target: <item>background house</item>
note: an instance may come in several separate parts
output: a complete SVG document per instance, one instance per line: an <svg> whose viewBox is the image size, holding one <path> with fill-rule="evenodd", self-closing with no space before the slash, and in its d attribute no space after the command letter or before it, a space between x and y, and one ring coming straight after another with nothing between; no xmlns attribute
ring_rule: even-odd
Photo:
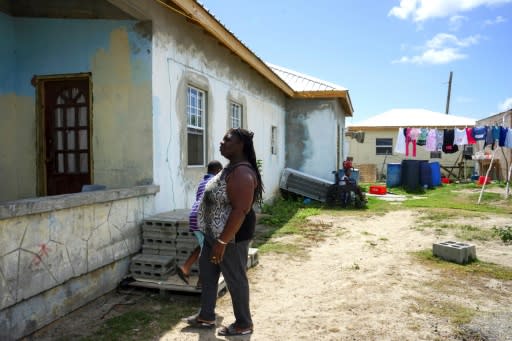
<svg viewBox="0 0 512 341"><path fill-rule="evenodd" d="M194 199L195 189L209 159L224 161L217 147L228 127L243 127L254 131L255 148L262 165L266 199L271 199L278 189L280 172L285 167L287 151L299 143L307 153L290 157L297 165L313 172L315 155L323 155L319 168L335 169L342 154L343 115L353 114L347 90L335 88L294 88L243 44L200 4L192 0L157 0L25 1L7 0L0 3L0 61L0 143L2 147L0 156L0 274L0 340L19 339L116 287L128 270L131 256L140 250L140 224L144 218L160 212L189 207ZM84 184L102 184L107 190L81 193ZM324 135L329 137L327 147L321 144ZM301 121L296 129L293 123L296 117Z"/></svg>
<svg viewBox="0 0 512 341"><path fill-rule="evenodd" d="M364 132L364 143L359 143L348 137L346 149L349 155L354 157L354 166L365 171L361 172L362 181L374 181L386 175L387 170L386 163L399 163L403 160L414 157L399 154L394 151L399 127L434 128L442 129L449 128L460 128L471 127L475 125L474 119L434 112L423 109L392 109L363 121L355 123L348 124L347 130L349 133ZM415 159L438 161L443 167L454 167L461 161L465 163L468 176L470 175L473 167L473 162L462 157L465 151L461 148L459 152L448 154L440 152L428 152L422 146L418 146ZM471 156L473 152L467 147L467 155ZM453 171L458 171L458 169L449 169ZM446 170L442 170L446 175Z"/></svg>
<svg viewBox="0 0 512 341"><path fill-rule="evenodd" d="M495 149L494 154L494 158L492 168L489 174L491 178L503 181L507 181L507 176L512 160L512 150L509 148L502 148L500 147ZM496 125L511 128L512 126L512 110L508 110L479 120L476 123L477 126L492 126ZM490 165L490 158L493 152L489 145L485 149L479 146L475 150L475 157L479 175L486 175L486 172Z"/></svg>
<svg viewBox="0 0 512 341"><path fill-rule="evenodd" d="M353 109L348 89L338 85L331 83L279 66L268 64L295 92L294 96L286 101L286 166L329 181L333 181L332 171L339 169L343 160L346 156L343 149L344 141L345 117L352 117Z"/></svg>

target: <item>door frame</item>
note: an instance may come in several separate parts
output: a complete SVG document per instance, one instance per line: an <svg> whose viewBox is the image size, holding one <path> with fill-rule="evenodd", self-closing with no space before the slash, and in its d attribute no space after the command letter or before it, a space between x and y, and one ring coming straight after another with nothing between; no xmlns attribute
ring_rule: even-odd
<svg viewBox="0 0 512 341"><path fill-rule="evenodd" d="M89 85L89 139L88 143L89 147L89 166L91 183L94 183L93 160L93 146L91 142L93 141L93 107L92 78L92 73L59 74L53 75L34 75L32 79L32 84L36 89L36 144L37 156L36 160L37 174L36 190L37 196L47 196L46 154L45 113L44 100L45 96L44 89L45 82L50 81L85 80L87 80Z"/></svg>

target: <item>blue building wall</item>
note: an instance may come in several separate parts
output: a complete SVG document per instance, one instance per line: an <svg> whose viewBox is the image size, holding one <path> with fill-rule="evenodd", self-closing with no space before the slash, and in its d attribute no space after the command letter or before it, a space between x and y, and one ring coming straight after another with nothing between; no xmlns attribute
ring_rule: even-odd
<svg viewBox="0 0 512 341"><path fill-rule="evenodd" d="M106 185L110 188L128 187L152 181L152 101L151 97L152 81L152 39L151 24L133 20L93 20L71 19L21 18L0 14L0 104L0 145L9 146L0 151L0 176L7 183L0 194L0 201L13 200L37 196L37 126L36 89L31 83L33 76L86 73L91 73L93 106L93 180Z"/></svg>
<svg viewBox="0 0 512 341"><path fill-rule="evenodd" d="M6 18L13 25L3 25L0 20L0 27L6 26L5 33L13 33L14 39L10 44L14 49L16 60L14 66L17 76L17 83L14 91L19 95L33 95L34 90L29 81L34 74L39 75L87 72L92 71L92 60L99 49L109 50L110 42L110 33L116 29L123 29L127 31L131 48L131 57L132 65L137 65L139 70L132 73L134 82L147 81L151 79L150 55L146 51L151 48L151 40L139 35L135 29L137 21L85 20L77 20L26 18Z"/></svg>

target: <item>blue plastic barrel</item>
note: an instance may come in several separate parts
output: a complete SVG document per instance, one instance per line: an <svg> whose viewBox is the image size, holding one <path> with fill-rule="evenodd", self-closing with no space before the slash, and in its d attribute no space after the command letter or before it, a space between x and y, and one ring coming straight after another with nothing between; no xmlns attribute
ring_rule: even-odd
<svg viewBox="0 0 512 341"><path fill-rule="evenodd" d="M432 176L432 180L433 186L440 186L441 184L441 172L440 163L438 162L430 162L429 164L431 168Z"/></svg>
<svg viewBox="0 0 512 341"><path fill-rule="evenodd" d="M432 173L432 169L430 165L427 161L420 161L420 185L423 187L432 188L434 187Z"/></svg>
<svg viewBox="0 0 512 341"><path fill-rule="evenodd" d="M387 188L398 187L400 186L401 182L401 164L399 163L388 163L387 166L386 184Z"/></svg>

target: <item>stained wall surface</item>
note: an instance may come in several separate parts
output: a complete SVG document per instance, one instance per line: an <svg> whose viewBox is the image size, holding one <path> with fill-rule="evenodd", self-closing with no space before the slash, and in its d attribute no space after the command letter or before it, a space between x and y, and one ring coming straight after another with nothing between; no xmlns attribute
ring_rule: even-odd
<svg viewBox="0 0 512 341"><path fill-rule="evenodd" d="M142 186L130 189L102 191L54 196L50 199L30 199L0 206L0 340L14 340L30 333L115 288L127 273L131 256L141 249L141 223L143 218L154 214L154 196L158 189L156 186Z"/></svg>
<svg viewBox="0 0 512 341"><path fill-rule="evenodd" d="M286 130L286 145L291 146L286 149L286 161L287 167L330 181L335 181L332 172L340 167L343 159L343 129L345 125L345 115L338 101L317 99L318 100L289 100L287 107Z"/></svg>
<svg viewBox="0 0 512 341"><path fill-rule="evenodd" d="M161 6L154 4L141 9L154 21L153 60L153 83L154 179L161 189L157 197L157 211L164 211L174 208L189 208L193 203L196 187L206 169L202 167L187 165L186 133L187 129L186 112L187 99L186 95L188 85L193 86L206 92L206 160L217 159L226 165L227 161L219 154L219 143L229 126L229 102L234 101L242 105L245 121L242 126L254 132L254 141L257 157L262 161L263 179L265 186L265 198L271 198L278 190L280 172L284 166L285 154L285 95L278 89L225 47L221 45L201 28L175 12L162 10ZM276 154L271 153L271 136L272 126L277 128Z"/></svg>
<svg viewBox="0 0 512 341"><path fill-rule="evenodd" d="M0 193L0 201L14 200L36 196L38 145L37 115L41 115L37 105L37 92L32 82L34 75L39 77L85 73L90 73L93 99L92 114L92 149L93 181L115 188L152 183L151 40L151 23L126 20L73 20L38 18L23 18L13 17L0 13L0 35L7 38L0 41L0 109L0 144L5 146L0 153L0 177L4 179Z"/></svg>

